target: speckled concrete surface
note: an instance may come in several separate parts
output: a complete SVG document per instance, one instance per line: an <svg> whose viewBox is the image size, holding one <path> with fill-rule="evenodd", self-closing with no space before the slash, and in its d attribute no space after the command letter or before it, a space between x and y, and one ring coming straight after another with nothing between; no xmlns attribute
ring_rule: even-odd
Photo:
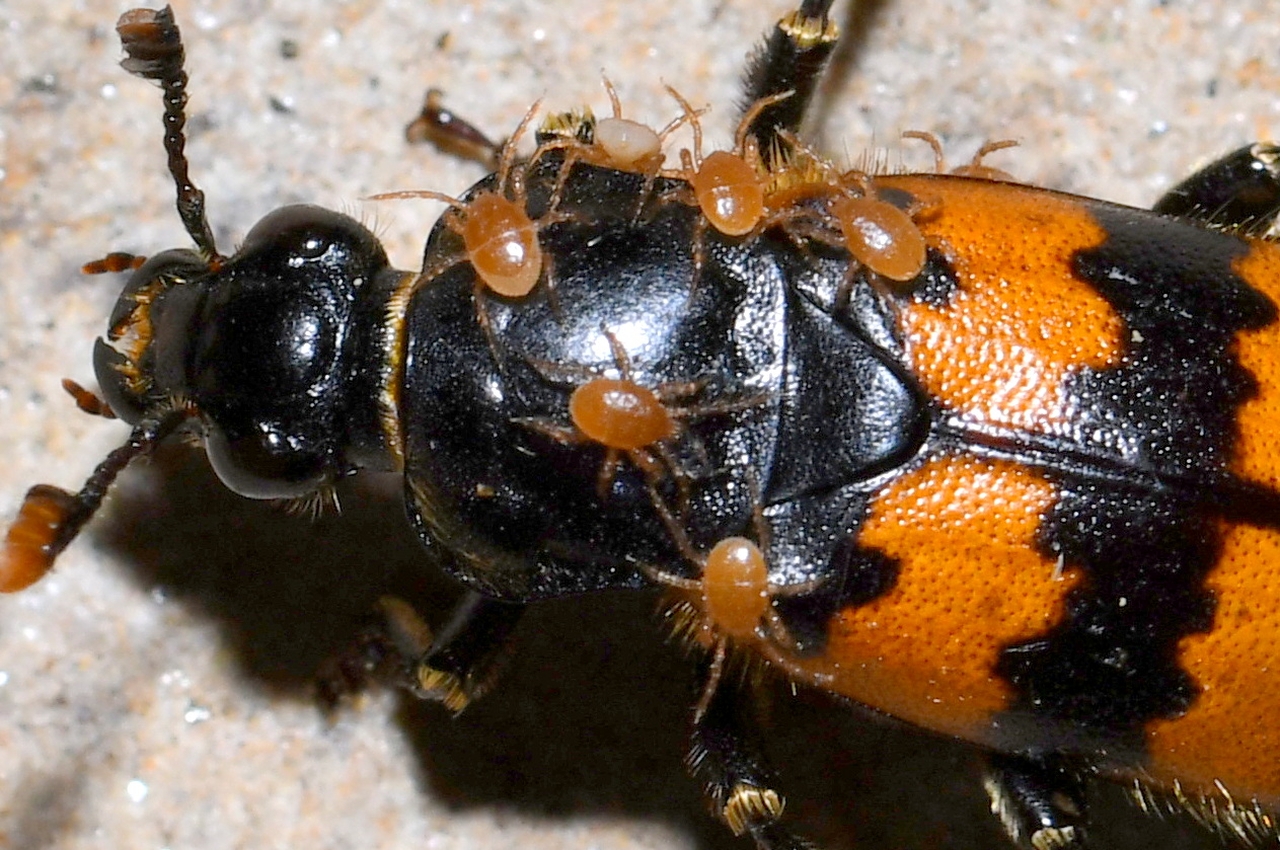
<svg viewBox="0 0 1280 850"><path fill-rule="evenodd" d="M644 597L554 603L525 623L509 674L493 694L457 720L385 693L326 721L308 697L315 666L348 636L351 621L384 586L408 587L443 608L450 593L404 528L393 487L348 489L345 514L312 524L227 495L192 453L177 449L126 475L100 520L66 553L56 574L25 594L0 600L0 847L24 850L286 848L742 848L707 819L680 764L687 683L679 652L663 646ZM362 196L403 187L459 192L482 173L427 149L406 149L399 133L428 85L444 87L454 108L497 133L509 130L536 96L557 108L602 102L599 71L614 79L632 116L660 124L675 112L659 83L718 108L707 121L714 139L726 140L742 52L788 4L783 0L690 0L686 2L283 2L177 2L193 78L191 159L221 245L231 246L260 215L285 202L308 201L348 209L377 222L398 265L410 268L439 207L426 203L366 204ZM929 165L923 146L895 142L901 129L932 129L963 159L985 138L1018 138L1023 146L992 161L1029 181L1143 205L1195 164L1247 140L1280 132L1280 17L1269 0L1085 2L882 1L839 13L853 28L814 134L835 153L888 144L890 161ZM112 249L148 253L184 243L160 153L157 92L120 71L112 25L123 3L0 0L0 445L0 515L10 516L30 483L78 484L125 430L77 413L56 386L60 376L91 381L90 351L120 282L80 277L77 266ZM830 848L999 848L967 749L835 713L820 700L778 694L773 745L797 818ZM1140 824L1104 790L1100 847L1217 847L1188 823Z"/></svg>

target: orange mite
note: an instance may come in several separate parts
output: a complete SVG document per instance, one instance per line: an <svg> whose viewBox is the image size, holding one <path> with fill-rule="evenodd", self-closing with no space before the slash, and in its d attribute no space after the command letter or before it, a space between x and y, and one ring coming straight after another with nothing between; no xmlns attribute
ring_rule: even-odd
<svg viewBox="0 0 1280 850"><path fill-rule="evenodd" d="M556 210L561 200L565 186L579 161L592 166L640 174L646 179L638 194L632 219L639 220L665 161L663 144L672 133L691 119L689 114L678 116L659 131L623 116L620 98L611 81L606 77L603 82L611 104L611 117L596 119L589 109L549 116L539 131L540 145L529 160L533 164L552 151L563 151L563 159L549 199L549 209Z"/></svg>
<svg viewBox="0 0 1280 850"><path fill-rule="evenodd" d="M744 537L731 537L719 541L710 551L703 566L701 585L704 609L709 619L727 635L737 637L753 633L769 611L768 567L765 558L758 545Z"/></svg>
<svg viewBox="0 0 1280 850"><path fill-rule="evenodd" d="M699 280L706 261L706 234L709 227L729 237L750 239L769 228L809 214L802 206L787 204L772 206L768 195L771 177L755 140L748 132L757 116L769 107L788 99L792 95L786 92L758 99L744 114L735 133L734 148L730 151L715 151L704 157L702 151L702 131L697 111L671 86L666 89L681 106L693 132L693 150L681 150L681 168L662 172L664 176L684 181L689 188L672 194L701 211L693 233L694 286Z"/></svg>
<svg viewBox="0 0 1280 850"><path fill-rule="evenodd" d="M776 585L769 580L769 564L763 547L769 546L770 532L759 506L755 509L754 523L760 542L736 535L720 539L704 553L698 552L674 513L653 490L650 499L684 557L698 568L698 578L686 578L655 567L646 571L654 581L683 593L685 598L676 602L671 614L677 633L712 650L707 680L694 712L695 720L705 712L722 680L731 648L752 648L759 657L786 670L788 654L797 651L797 644L773 604L777 596L795 596L809 592L826 581L822 577L789 585ZM750 662L750 654L741 657Z"/></svg>
<svg viewBox="0 0 1280 850"><path fill-rule="evenodd" d="M571 392L568 405L570 425L539 418L523 418L516 421L565 445L592 444L605 447L605 458L599 473L597 490L600 497L605 499L624 457L643 473L651 488L668 475L673 479L684 497L687 493L688 473L671 450L672 443L686 433L685 422L750 409L762 403L757 397L691 403L705 388L697 381L669 382L650 388L636 382L628 355L615 335L604 329L619 378L611 378L590 372ZM561 376L573 378L565 369L542 363L533 363L549 381L558 381Z"/></svg>
<svg viewBox="0 0 1280 850"><path fill-rule="evenodd" d="M586 437L607 447L624 451L634 451L674 437L676 432L676 421L662 400L655 392L628 379L594 378L575 389L570 398L569 407L571 419Z"/></svg>
<svg viewBox="0 0 1280 850"><path fill-rule="evenodd" d="M595 119L589 111L581 114L573 113L549 118L543 129L551 138L539 147L533 159L553 150L562 149L567 151L565 167L571 169L573 162L582 161L597 166L656 176L665 158L662 147L668 136L688 120L687 116L676 117L659 131L637 121L623 117L620 99L611 81L605 77L603 83L611 104L611 117ZM563 177L557 185L563 187ZM585 135L591 141L582 141Z"/></svg>
<svg viewBox="0 0 1280 850"><path fill-rule="evenodd" d="M465 206L460 229L468 259L488 289L504 297L520 297L528 294L538 282L543 270L543 257L537 234L537 225L528 217L522 202L510 200L496 193L482 193Z"/></svg>
<svg viewBox="0 0 1280 850"><path fill-rule="evenodd" d="M683 383L664 385L651 389L635 382L628 356L615 336L605 330L619 376L615 379L594 375L575 387L569 398L570 427L543 419L521 419L520 423L563 444L597 444L607 450L598 477L597 490L602 499L608 494L623 456L641 471L652 485L669 473L680 484L686 475L666 445L682 433L681 420L706 414L704 408L669 406L675 402L695 396L701 389L697 384ZM551 379L549 364L543 364L544 373Z"/></svg>
<svg viewBox="0 0 1280 850"><path fill-rule="evenodd" d="M941 142L936 134L922 131L906 131L902 133L902 138L922 140L931 147L934 158L935 172L940 174L947 173L958 176L1007 182L1018 182L1014 176L1003 170L983 164L983 160L992 153L1018 146L1018 142L1010 139L989 141L980 146L968 163L951 169L947 167Z"/></svg>
<svg viewBox="0 0 1280 850"><path fill-rule="evenodd" d="M910 281L919 275L925 264L927 244L923 235L910 213L876 197L870 190L871 178L863 178L864 194L841 194L829 202L828 209L840 228L846 250L859 263L878 276L900 283Z"/></svg>
<svg viewBox="0 0 1280 850"><path fill-rule="evenodd" d="M562 219L552 212L535 222L528 214L523 165L515 163L516 146L540 104L534 103L502 150L494 188L482 191L466 202L431 190L410 190L373 195L374 200L407 199L431 199L449 204L451 209L443 219L445 225L462 239L464 249L460 256L448 257L425 268L396 298L405 303L415 290L461 262L470 262L477 276L477 302L485 289L503 297L518 298L529 294L544 275L544 257L538 234L541 227Z"/></svg>
<svg viewBox="0 0 1280 850"><path fill-rule="evenodd" d="M678 92L668 86L668 91L681 105L691 125L693 133L693 150L681 150L681 168L669 174L688 183L694 204L699 208L708 224L719 232L729 236L746 236L781 220L783 216L771 216L766 202L767 172L755 140L748 136L748 130L755 119L764 109L787 98L787 94L775 95L758 100L744 115L735 133L734 148L730 151L716 151L704 157L702 150L702 132L696 111ZM700 242L701 234L695 234L695 240Z"/></svg>

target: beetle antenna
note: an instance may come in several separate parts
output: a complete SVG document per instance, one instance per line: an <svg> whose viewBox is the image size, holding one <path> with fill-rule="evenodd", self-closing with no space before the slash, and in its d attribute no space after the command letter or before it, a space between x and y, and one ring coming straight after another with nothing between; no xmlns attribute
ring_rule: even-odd
<svg viewBox="0 0 1280 850"><path fill-rule="evenodd" d="M215 264L220 258L206 215L204 194L189 178L187 158L184 151L188 76L185 71L185 49L171 9L168 5L161 10L135 9L125 12L117 22L116 30L127 56L120 65L133 75L159 83L163 93L164 111L164 147L168 157L168 166L177 190L177 209L184 227L204 256Z"/></svg>
<svg viewBox="0 0 1280 850"><path fill-rule="evenodd" d="M127 442L109 453L93 472L79 492L75 493L50 485L36 485L27 492L15 521L9 528L0 551L0 592L16 592L29 586L50 571L56 558L77 535L99 508L104 497L118 475L134 458L152 453L161 441L175 430L187 417L186 410L170 410L161 414L146 417L135 426Z"/></svg>

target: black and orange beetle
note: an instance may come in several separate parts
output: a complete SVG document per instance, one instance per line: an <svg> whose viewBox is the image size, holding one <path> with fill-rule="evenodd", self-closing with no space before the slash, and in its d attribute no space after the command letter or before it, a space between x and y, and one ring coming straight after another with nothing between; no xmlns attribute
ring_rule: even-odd
<svg viewBox="0 0 1280 850"><path fill-rule="evenodd" d="M38 578L91 515L122 465L177 432L202 439L219 477L244 496L299 500L360 467L402 469L411 521L468 592L435 637L402 602L383 602L386 636L371 636L365 650L390 655L412 688L457 710L477 696L525 604L603 589L668 588L668 615L705 655L705 680L694 710L693 767L722 818L765 848L801 847L771 773L744 733L736 662L991 750L987 790L1009 834L1038 848L1086 846L1082 780L1099 774L1131 783L1146 806L1175 806L1247 840L1274 839L1268 668L1277 629L1268 578L1280 514L1273 477L1271 336L1280 286L1280 251L1265 239L1279 199L1272 146L1249 146L1198 172L1147 213L1005 182L937 174L875 175L825 162L794 137L814 72L798 70L836 44L822 2L787 17L749 79L749 103L791 91L742 127L733 155L768 173L756 226L730 230L683 184L686 172L605 167L546 136L530 160L508 156L429 238L422 275L393 272L373 235L350 219L312 207L287 207L263 219L233 256L219 256L174 131L166 141L185 225L199 251L164 251L133 272L94 356L107 404L136 430L78 495L43 486L30 493L7 539L1 580L13 591ZM185 79L171 18L138 12L121 23L131 70L167 85L167 127L180 129ZM498 196L519 209L477 243L468 234ZM721 203L757 202L733 182Z"/></svg>

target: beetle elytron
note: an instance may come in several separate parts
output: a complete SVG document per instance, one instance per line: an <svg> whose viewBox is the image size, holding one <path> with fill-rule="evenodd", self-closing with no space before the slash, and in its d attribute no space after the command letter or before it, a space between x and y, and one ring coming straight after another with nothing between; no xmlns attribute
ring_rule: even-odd
<svg viewBox="0 0 1280 850"><path fill-rule="evenodd" d="M837 31L818 0L783 18L747 73L746 107L732 149L703 151L698 112L675 90L676 121L694 128L695 144L668 163L662 133L614 116L557 115L541 124L531 156L516 156L533 111L498 156L498 171L456 200L428 240L421 273L393 271L375 237L352 219L314 207L284 207L258 223L232 257L219 254L182 152L186 74L173 15L139 10L120 20L128 70L163 85L168 160L194 250L167 250L143 262L112 255L100 269L135 267L94 354L105 403L79 390L84 407L108 407L135 428L78 493L33 487L5 541L3 588L17 591L39 578L94 513L121 468L177 433L200 438L220 479L250 498L304 500L360 468L402 471L410 521L472 593L433 641L407 607L388 600L382 650L398 656L406 686L457 711L480 693L525 605L606 588L667 587L671 622L703 653L705 686L693 709L691 764L723 820L767 850L806 846L782 817L781 792L742 728L742 691L726 672L737 660L989 750L991 804L1013 840L1039 848L1086 846L1082 780L1097 774L1132 783L1144 801L1165 798L1246 839L1273 838L1280 779L1269 732L1280 712L1269 663L1280 640L1280 602L1269 578L1280 563L1280 358L1276 358L1280 249L1267 237L1280 205L1275 146L1252 144L1199 171L1147 212L1018 185L976 161L961 173L877 174L835 166L795 135Z"/></svg>

